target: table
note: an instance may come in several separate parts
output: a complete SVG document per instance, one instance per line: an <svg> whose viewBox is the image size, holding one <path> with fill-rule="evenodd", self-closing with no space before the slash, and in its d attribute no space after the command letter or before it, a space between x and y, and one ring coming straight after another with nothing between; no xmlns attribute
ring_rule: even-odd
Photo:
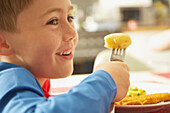
<svg viewBox="0 0 170 113"><path fill-rule="evenodd" d="M170 86L170 76L164 76L164 74L160 75L159 74L159 73L154 74L154 73L146 71L139 71L135 72L130 72L130 82L131 84L138 83L152 83ZM51 88L50 93L53 94L59 94L67 92L70 88L75 86L80 83L83 79L90 75L91 74L76 74L78 75L73 75L66 78L58 79L52 79L50 80L51 84ZM168 91L170 92L170 87Z"/></svg>
<svg viewBox="0 0 170 113"><path fill-rule="evenodd" d="M145 71L138 71L136 72L130 72L130 81L131 85L135 85L139 87L141 87L146 90L146 92L158 93L161 92L169 92L170 94L170 87L169 89L170 83L170 73L156 73ZM63 93L66 93L71 88L75 86L81 82L84 79L91 74L79 74L77 75L73 75L69 77L60 79L51 79L51 91L50 89L51 94L55 95ZM126 110L125 112L127 112ZM158 112L160 112L159 110ZM114 113L113 111L112 113ZM155 113L157 113L156 111Z"/></svg>

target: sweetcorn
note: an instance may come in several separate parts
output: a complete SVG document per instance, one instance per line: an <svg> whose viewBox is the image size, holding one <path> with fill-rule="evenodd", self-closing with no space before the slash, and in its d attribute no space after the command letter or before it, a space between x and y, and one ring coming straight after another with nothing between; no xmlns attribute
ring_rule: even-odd
<svg viewBox="0 0 170 113"><path fill-rule="evenodd" d="M131 97L143 95L147 95L146 94L145 90L141 89L139 89L135 86L131 85L133 86L130 86L128 91L127 96Z"/></svg>

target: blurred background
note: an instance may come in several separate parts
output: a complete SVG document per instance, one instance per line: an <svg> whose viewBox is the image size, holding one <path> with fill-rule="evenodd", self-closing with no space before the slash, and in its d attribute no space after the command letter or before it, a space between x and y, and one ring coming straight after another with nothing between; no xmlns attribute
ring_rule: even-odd
<svg viewBox="0 0 170 113"><path fill-rule="evenodd" d="M149 70L170 71L170 36L170 0L72 0L73 5L74 3L75 25L77 30L79 34L79 41L76 50L74 60L74 74L91 73L95 64L96 64L102 60L106 61L111 54L111 50L104 48L104 36L111 33L123 32L129 34L132 40L132 45L127 48L127 53L125 61L130 67L132 71L144 71ZM98 61L95 60L98 59Z"/></svg>

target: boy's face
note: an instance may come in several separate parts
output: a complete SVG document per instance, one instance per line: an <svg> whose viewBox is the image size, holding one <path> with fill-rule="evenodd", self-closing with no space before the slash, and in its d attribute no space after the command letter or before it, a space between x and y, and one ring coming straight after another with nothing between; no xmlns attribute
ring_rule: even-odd
<svg viewBox="0 0 170 113"><path fill-rule="evenodd" d="M15 60L12 59L13 63L21 65L25 67L29 70L36 76L41 78L46 77L54 78L65 77L71 74L73 70L73 56L76 45L77 44L78 36L73 24L73 8L71 4L70 0L34 0L33 4L32 4L19 15L18 18L17 24L20 30L20 33L7 33L8 40L12 47L14 52L14 56L16 56Z"/></svg>

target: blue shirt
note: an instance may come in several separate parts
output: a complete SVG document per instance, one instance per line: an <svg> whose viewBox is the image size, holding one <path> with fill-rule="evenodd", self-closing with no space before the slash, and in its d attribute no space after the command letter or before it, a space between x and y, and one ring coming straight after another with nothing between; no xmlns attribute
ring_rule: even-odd
<svg viewBox="0 0 170 113"><path fill-rule="evenodd" d="M93 73L83 80L80 84L75 87L72 88L68 93L54 96L48 98L48 99L44 97L44 94L42 89L39 83L35 77L26 69L23 67L13 64L2 62L0 62L0 113L109 113L110 105L110 104L115 97L116 95L117 88L115 83L111 76L106 72L102 70L99 70Z"/></svg>

